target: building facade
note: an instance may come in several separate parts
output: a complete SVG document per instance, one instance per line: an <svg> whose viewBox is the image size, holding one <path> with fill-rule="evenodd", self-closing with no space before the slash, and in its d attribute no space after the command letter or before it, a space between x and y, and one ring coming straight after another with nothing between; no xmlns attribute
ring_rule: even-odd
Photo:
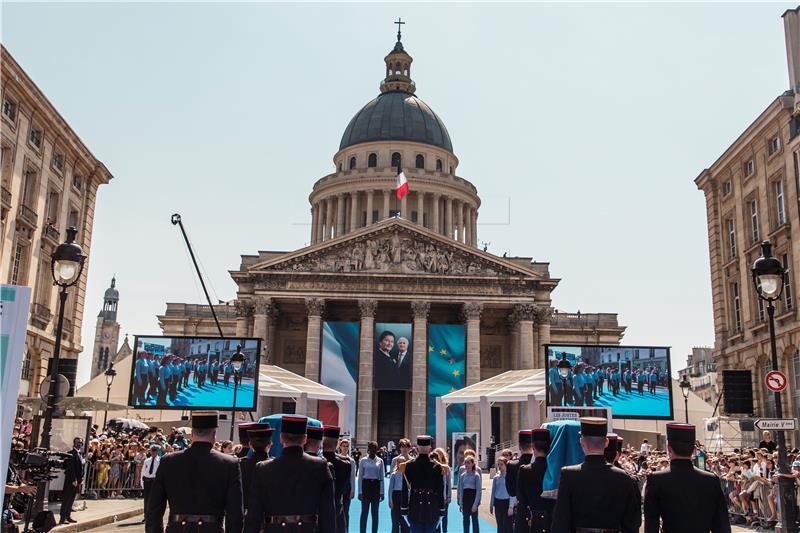
<svg viewBox="0 0 800 533"><path fill-rule="evenodd" d="M90 379L104 372L110 364L116 362L118 353L120 325L117 321L117 313L119 301L119 292L116 288L116 279L112 278L110 287L105 291L103 306L97 317L96 330L93 349L92 364Z"/></svg>
<svg viewBox="0 0 800 533"><path fill-rule="evenodd" d="M687 367L678 371L679 379L686 375L691 386L690 390L712 406L716 406L719 396L716 369L716 364L714 361L713 349L708 347L693 347L692 352L687 358Z"/></svg>
<svg viewBox="0 0 800 533"><path fill-rule="evenodd" d="M0 277L4 283L31 286L33 293L25 349L20 394L24 396L38 394L38 386L46 375L48 362L53 354L58 298L51 274L50 259L54 248L66 239L66 228L73 226L78 230L76 241L87 255L91 256L91 241L97 188L113 179L108 170L91 152L6 49L2 46L0 50L2 83L2 109L0 113L0 173L2 209L0 215ZM89 265L87 261L78 283L69 290L64 321L60 372L69 378L74 392L78 353L82 352L81 333L84 302Z"/></svg>
<svg viewBox="0 0 800 533"><path fill-rule="evenodd" d="M330 323L350 323L357 332L353 343L355 414L352 429L358 443L428 432L430 418L431 380L435 380L430 354L445 353L432 339L436 326L463 326L464 382L467 386L511 369L543 368L545 343L619 343L625 328L619 325L615 314L562 313L554 310L550 296L560 280L550 275L549 264L522 257L499 257L478 248L477 224L480 199L475 185L457 174L458 160L444 122L416 94L416 85L410 77L411 59L400 38L385 59L385 76L378 96L363 107L348 124L333 159L334 172L317 180L310 195L312 226L310 246L291 252L266 251L242 256L239 267L230 273L239 288L233 305L214 305L226 336L253 336L263 339L263 360L317 381L325 380L323 353ZM390 391L377 384L378 346L383 336L381 324L406 325L411 360L409 387ZM208 306L170 303L158 320L165 335L217 335ZM493 408L493 433L497 442L510 439L525 415L516 404ZM261 397L258 408L260 414L286 411L285 400ZM398 201L394 189L398 168L407 175L410 194ZM464 420L467 431L479 430L478 405L468 405ZM323 409L309 401L308 415L315 416Z"/></svg>
<svg viewBox="0 0 800 533"><path fill-rule="evenodd" d="M790 89L778 96L711 166L700 173L694 182L705 195L710 258L715 338L713 357L719 382L724 369L752 369L754 406L757 416L775 416L774 396L763 385L764 376L771 368L769 335L766 311L755 291L751 274L752 265L761 253L760 243L767 239L773 244L773 253L789 271L781 301L776 302L775 321L780 368L791 378L788 393L782 395L784 414L796 417L800 412L800 324L798 320L797 273L800 266L800 208L798 192L800 188L800 7L783 14L790 82Z"/></svg>

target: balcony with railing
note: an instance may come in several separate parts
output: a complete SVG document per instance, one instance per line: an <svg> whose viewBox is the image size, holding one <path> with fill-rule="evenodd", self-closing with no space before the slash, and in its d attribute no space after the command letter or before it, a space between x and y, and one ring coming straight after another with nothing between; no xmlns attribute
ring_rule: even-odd
<svg viewBox="0 0 800 533"><path fill-rule="evenodd" d="M608 327L615 328L619 326L616 313L574 313L554 312L551 318L551 326L566 327L599 327L597 328Z"/></svg>
<svg viewBox="0 0 800 533"><path fill-rule="evenodd" d="M59 245L60 237L60 232L56 227L51 224L47 224L43 229L42 234L43 239L55 246Z"/></svg>
<svg viewBox="0 0 800 533"><path fill-rule="evenodd" d="M0 187L0 203L4 211L10 209L12 204L12 195L11 191L4 186Z"/></svg>
<svg viewBox="0 0 800 533"><path fill-rule="evenodd" d="M41 329L45 329L53 318L53 316L50 310L46 305L39 303L33 303L31 306L31 321L33 325Z"/></svg>
<svg viewBox="0 0 800 533"><path fill-rule="evenodd" d="M17 220L29 225L31 229L36 229L38 222L38 215L34 210L29 207L25 205L21 205L18 211Z"/></svg>

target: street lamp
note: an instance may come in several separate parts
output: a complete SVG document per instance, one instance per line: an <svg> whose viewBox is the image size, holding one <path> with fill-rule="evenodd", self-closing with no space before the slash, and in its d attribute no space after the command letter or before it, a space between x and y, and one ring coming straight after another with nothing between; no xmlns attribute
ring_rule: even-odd
<svg viewBox="0 0 800 533"><path fill-rule="evenodd" d="M106 377L107 389L106 404L108 404L110 399L110 391L115 377L117 373L113 367L114 363L112 362L104 373L105 377ZM106 405L104 416L104 420L103 429L105 430L107 423L108 405Z"/></svg>
<svg viewBox="0 0 800 533"><path fill-rule="evenodd" d="M786 273L783 264L772 255L772 245L767 239L762 244L762 255L754 263L751 271L754 285L758 297L767 303L771 352L772 371L779 370L776 343L774 317L775 309L773 303L781 297L783 291ZM778 429L777 434L778 463L779 479L779 489L781 532L797 533L797 516L794 478L789 477L784 431ZM774 392L775 412L777 418L783 418L780 392Z"/></svg>
<svg viewBox="0 0 800 533"><path fill-rule="evenodd" d="M51 378L46 403L40 446L49 450L51 440L52 420L56 404L57 379L59 374L59 367L64 314L67 296L66 289L76 284L81 275L86 257L83 253L81 247L74 242L77 231L75 227L71 227L67 229L67 240L54 250L51 260L51 272L55 285L59 285L59 307L55 337L55 343L52 362L49 374Z"/></svg>
<svg viewBox="0 0 800 533"><path fill-rule="evenodd" d="M572 366L570 362L567 360L567 356L566 352L562 352L562 357L557 366L559 374L562 380L562 405L567 407L567 396L566 398L567 390L566 381Z"/></svg>
<svg viewBox="0 0 800 533"><path fill-rule="evenodd" d="M229 440L233 441L236 411L236 404L238 385L241 379L241 375L237 378L238 374L242 367L242 366L246 359L245 355L241 351L241 346L240 344L236 346L236 351L232 356L230 362L233 370L234 386L233 404L232 411L232 415Z"/></svg>
<svg viewBox="0 0 800 533"><path fill-rule="evenodd" d="M691 387L687 374L683 374L683 375L679 384L682 394L684 398L685 406L685 423L687 424L689 423L688 412L688 398Z"/></svg>

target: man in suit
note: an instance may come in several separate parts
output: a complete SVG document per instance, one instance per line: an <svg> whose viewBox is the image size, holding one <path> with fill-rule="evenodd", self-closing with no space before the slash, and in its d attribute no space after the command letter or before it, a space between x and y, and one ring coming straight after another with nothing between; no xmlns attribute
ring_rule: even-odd
<svg viewBox="0 0 800 533"><path fill-rule="evenodd" d="M160 462L159 454L161 447L156 444L152 444L149 449L150 456L145 459L143 463L141 476L144 495L143 496L143 502L145 517L147 516L148 503L149 497L152 487ZM146 522L146 518L143 518L142 523Z"/></svg>
<svg viewBox="0 0 800 533"><path fill-rule="evenodd" d="M241 476L237 458L213 450L218 424L218 414L214 411L193 411L192 416L192 445L183 451L169 454L162 457L149 497L145 533L163 533L163 516L168 503L170 511L166 533L183 533L189 531L196 533L222 533L224 524L224 531L228 533L241 533L243 514Z"/></svg>
<svg viewBox="0 0 800 533"><path fill-rule="evenodd" d="M410 388L411 382L411 354L408 350L409 346L409 340L404 337L399 337L397 341L397 353L395 357L398 381L401 385L400 388Z"/></svg>
<svg viewBox="0 0 800 533"><path fill-rule="evenodd" d="M604 453L607 443L607 419L600 417L582 417L580 442L586 458L582 464L562 468L559 482L558 495L553 515L552 533L561 533L581 532L586 530L625 533L638 533L641 522L641 496L636 482L625 472L606 463Z"/></svg>
<svg viewBox="0 0 800 533"><path fill-rule="evenodd" d="M71 517L72 508L77 494L83 479L84 461L81 451L83 447L83 440L77 436L73 441L73 447L69 453L70 457L64 461L65 474L64 483L64 487L62 493L62 502L60 510L60 518L59 525L78 522Z"/></svg>
<svg viewBox="0 0 800 533"><path fill-rule="evenodd" d="M717 476L693 466L691 458L695 448L695 426L687 424L666 424L667 447L670 458L670 467L664 470L652 473L648 476L645 488L644 511L646 533L657 533L661 530L665 533L731 533L731 528L728 516L727 503Z"/></svg>

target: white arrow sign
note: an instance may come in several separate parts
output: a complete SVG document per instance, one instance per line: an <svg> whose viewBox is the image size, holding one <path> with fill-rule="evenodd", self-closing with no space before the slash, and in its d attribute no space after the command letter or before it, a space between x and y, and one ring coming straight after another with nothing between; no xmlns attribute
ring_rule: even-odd
<svg viewBox="0 0 800 533"><path fill-rule="evenodd" d="M754 422L754 427L757 429L762 431L767 430L792 431L796 429L796 420L792 418L793 419L759 419Z"/></svg>

